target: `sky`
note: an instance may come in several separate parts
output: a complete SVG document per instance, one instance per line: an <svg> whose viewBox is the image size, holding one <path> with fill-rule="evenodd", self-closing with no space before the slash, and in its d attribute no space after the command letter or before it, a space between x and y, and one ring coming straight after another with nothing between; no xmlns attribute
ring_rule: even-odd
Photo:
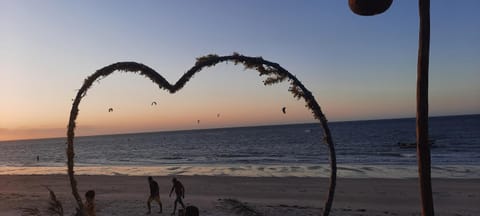
<svg viewBox="0 0 480 216"><path fill-rule="evenodd" d="M195 63L195 58L209 54L228 55L234 52L250 56L261 56L265 59L278 63L297 77L314 95L329 121L341 121L411 117L415 117L415 95L418 40L418 1L394 1L389 10L377 16L364 17L353 14L345 1L330 0L316 1L259 1L255 0L235 1L208 0L150 1L28 1L0 0L0 140L40 138L65 136L72 100L85 78L104 66L123 61L133 61L145 64L154 69L173 84ZM205 128L314 122L313 116L304 106L304 102L293 98L286 83L264 87L258 73L232 64L220 64L200 72L180 91L173 95L157 87L149 80L136 74L117 72L95 84L82 101L77 122L77 135L87 135ZM431 2L430 116L473 114L480 113L480 12L480 0L463 0L454 4L450 1L440 0ZM286 115L281 112L282 106L287 108Z"/></svg>

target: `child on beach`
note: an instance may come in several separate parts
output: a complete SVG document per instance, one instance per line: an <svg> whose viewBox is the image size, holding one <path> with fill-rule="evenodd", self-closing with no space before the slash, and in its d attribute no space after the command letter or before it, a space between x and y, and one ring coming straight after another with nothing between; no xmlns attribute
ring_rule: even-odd
<svg viewBox="0 0 480 216"><path fill-rule="evenodd" d="M174 202L174 207L172 215L175 215L175 213L177 206L177 202L181 204L183 209L185 209L185 206L182 200L182 198L184 198L185 193L185 189L181 182L179 181L174 177L172 180L173 185L169 195L170 198L172 193L175 190L176 198Z"/></svg>
<svg viewBox="0 0 480 216"><path fill-rule="evenodd" d="M157 182L153 180L154 179L150 176L149 175L148 179L150 190L150 195L147 202L148 210L147 214L150 214L151 212L151 207L150 203L154 200L159 204L160 208L159 214L160 213L162 213L162 204L160 200L159 191L159 187Z"/></svg>
<svg viewBox="0 0 480 216"><path fill-rule="evenodd" d="M94 199L95 197L95 191L91 190L90 190L85 193L86 202L85 200L85 206L86 212L88 216L96 216L95 209Z"/></svg>

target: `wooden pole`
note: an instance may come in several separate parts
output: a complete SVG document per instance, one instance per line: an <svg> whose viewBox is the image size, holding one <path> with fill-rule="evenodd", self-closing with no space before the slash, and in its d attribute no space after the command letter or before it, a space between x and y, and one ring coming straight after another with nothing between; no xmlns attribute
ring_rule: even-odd
<svg viewBox="0 0 480 216"><path fill-rule="evenodd" d="M421 196L422 212L422 216L433 216L434 212L431 181L431 169L430 146L428 140L428 80L429 58L430 32L430 0L419 0L419 16L420 20L418 57L417 70L417 107L416 130L417 152L417 158Z"/></svg>

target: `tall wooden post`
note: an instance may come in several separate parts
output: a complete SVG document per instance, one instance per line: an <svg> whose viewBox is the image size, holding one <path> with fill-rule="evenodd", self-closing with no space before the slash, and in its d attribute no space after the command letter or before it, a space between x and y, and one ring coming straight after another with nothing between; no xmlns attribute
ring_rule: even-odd
<svg viewBox="0 0 480 216"><path fill-rule="evenodd" d="M420 20L418 57L417 70L417 99L416 124L417 158L421 196L422 212L422 216L433 216L434 214L431 179L431 168L430 147L428 137L428 81L429 59L430 33L430 0L419 0L419 16Z"/></svg>
<svg viewBox="0 0 480 216"><path fill-rule="evenodd" d="M417 85L416 130L417 152L417 160L421 195L422 213L423 216L433 216L434 212L431 181L431 169L430 148L428 140L428 79L429 57L430 33L430 0L419 0L419 16L420 20L419 35L418 61L417 66ZM392 0L349 0L349 7L356 14L364 16L370 16L382 13L389 8L392 3Z"/></svg>

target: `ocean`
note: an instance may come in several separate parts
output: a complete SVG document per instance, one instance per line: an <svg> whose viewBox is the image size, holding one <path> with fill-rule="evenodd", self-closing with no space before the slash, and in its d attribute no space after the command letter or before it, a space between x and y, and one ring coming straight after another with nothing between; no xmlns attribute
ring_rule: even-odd
<svg viewBox="0 0 480 216"><path fill-rule="evenodd" d="M76 137L74 145L76 174L126 175L221 175L244 176L279 176L320 177L329 175L328 150L322 140L322 132L320 124L303 124L245 127L146 133ZM415 143L415 118L402 119L336 122L329 123L336 148L340 177L362 177L407 178L416 177L416 149L410 146ZM432 164L432 173L433 177L456 178L480 178L480 115L466 115L462 116L431 117L429 122L430 132ZM0 141L0 174L58 174L65 173L66 165L66 138L8 141Z"/></svg>

